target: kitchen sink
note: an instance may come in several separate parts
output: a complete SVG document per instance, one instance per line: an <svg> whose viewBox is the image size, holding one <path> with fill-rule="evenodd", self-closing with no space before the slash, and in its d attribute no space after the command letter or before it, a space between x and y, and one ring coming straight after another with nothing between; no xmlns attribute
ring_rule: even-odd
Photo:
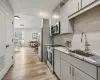
<svg viewBox="0 0 100 80"><path fill-rule="evenodd" d="M94 56L94 55L81 50L70 50L71 53L73 53L83 56L87 57L91 57Z"/></svg>

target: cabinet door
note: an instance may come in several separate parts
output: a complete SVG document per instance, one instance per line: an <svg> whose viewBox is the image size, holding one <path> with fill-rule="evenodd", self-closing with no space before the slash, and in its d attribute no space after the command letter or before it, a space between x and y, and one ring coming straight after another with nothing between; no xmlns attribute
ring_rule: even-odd
<svg viewBox="0 0 100 80"><path fill-rule="evenodd" d="M51 27L53 24L53 27L56 23L56 19L52 16L51 21Z"/></svg>
<svg viewBox="0 0 100 80"><path fill-rule="evenodd" d="M66 33L72 33L73 31L72 30L72 26L71 28L70 23L68 17L68 3L66 3L61 9L60 13L60 17L61 27L61 34Z"/></svg>
<svg viewBox="0 0 100 80"><path fill-rule="evenodd" d="M85 7L95 1L97 0L81 0L82 6L82 8Z"/></svg>
<svg viewBox="0 0 100 80"><path fill-rule="evenodd" d="M59 78L60 78L60 57L56 55L54 55L54 71Z"/></svg>
<svg viewBox="0 0 100 80"><path fill-rule="evenodd" d="M94 79L88 75L78 69L77 69L73 67L72 72L73 74L74 72L73 79L74 80L96 80Z"/></svg>
<svg viewBox="0 0 100 80"><path fill-rule="evenodd" d="M73 14L78 11L78 0L69 0L68 3L68 16L72 15Z"/></svg>
<svg viewBox="0 0 100 80"><path fill-rule="evenodd" d="M60 8L60 5L59 5L53 10L52 21L51 22L53 26L55 26L57 21L59 21Z"/></svg>
<svg viewBox="0 0 100 80"><path fill-rule="evenodd" d="M71 65L62 59L61 60L61 80L72 80L72 70L71 67L72 69Z"/></svg>

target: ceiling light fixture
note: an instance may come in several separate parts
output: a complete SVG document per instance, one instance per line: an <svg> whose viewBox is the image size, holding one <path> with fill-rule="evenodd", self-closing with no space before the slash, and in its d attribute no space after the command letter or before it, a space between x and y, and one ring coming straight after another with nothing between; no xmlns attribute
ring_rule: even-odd
<svg viewBox="0 0 100 80"><path fill-rule="evenodd" d="M54 20L55 19L59 19L59 16L57 15L53 15Z"/></svg>
<svg viewBox="0 0 100 80"><path fill-rule="evenodd" d="M39 12L39 17L43 19L49 19L51 17L50 14L51 13L43 12Z"/></svg>
<svg viewBox="0 0 100 80"><path fill-rule="evenodd" d="M43 12L40 12L40 15L43 15Z"/></svg>
<svg viewBox="0 0 100 80"><path fill-rule="evenodd" d="M19 25L22 27L20 28L24 28L24 24Z"/></svg>
<svg viewBox="0 0 100 80"><path fill-rule="evenodd" d="M19 25L24 27L24 25L23 24Z"/></svg>
<svg viewBox="0 0 100 80"><path fill-rule="evenodd" d="M14 16L14 19L18 19L17 20L21 18L18 16Z"/></svg>

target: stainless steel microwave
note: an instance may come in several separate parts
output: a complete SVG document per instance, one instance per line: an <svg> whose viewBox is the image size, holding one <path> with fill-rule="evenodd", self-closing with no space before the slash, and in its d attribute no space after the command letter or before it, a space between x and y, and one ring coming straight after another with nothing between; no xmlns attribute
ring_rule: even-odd
<svg viewBox="0 0 100 80"><path fill-rule="evenodd" d="M51 34L53 35L60 34L60 22L55 23L57 24L51 26Z"/></svg>

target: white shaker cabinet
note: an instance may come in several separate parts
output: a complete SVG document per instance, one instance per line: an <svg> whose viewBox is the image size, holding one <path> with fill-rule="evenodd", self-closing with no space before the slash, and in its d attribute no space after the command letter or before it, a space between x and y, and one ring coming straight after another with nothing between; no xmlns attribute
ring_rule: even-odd
<svg viewBox="0 0 100 80"><path fill-rule="evenodd" d="M51 27L53 24L53 27L56 23L56 21L52 16L51 21Z"/></svg>
<svg viewBox="0 0 100 80"><path fill-rule="evenodd" d="M61 80L96 80L94 79L88 75L77 68L76 68L67 62L65 60L61 59Z"/></svg>
<svg viewBox="0 0 100 80"><path fill-rule="evenodd" d="M73 14L78 11L78 0L69 0L68 3L68 16L72 15Z"/></svg>
<svg viewBox="0 0 100 80"><path fill-rule="evenodd" d="M51 19L51 25L55 26L57 24L55 23L59 21L59 17L61 4L60 4L58 5L57 6L53 11Z"/></svg>
<svg viewBox="0 0 100 80"><path fill-rule="evenodd" d="M71 73L72 75L71 69L71 65L62 59L61 60L61 80L72 80L72 76Z"/></svg>
<svg viewBox="0 0 100 80"><path fill-rule="evenodd" d="M100 4L100 0L69 0L68 3L68 18L71 19L87 11L96 6ZM93 4L92 5L92 3L93 3Z"/></svg>
<svg viewBox="0 0 100 80"><path fill-rule="evenodd" d="M60 12L60 16L61 28L60 27L61 31L61 34L66 33L73 33L73 28L71 22L70 20L69 22L68 15L68 3L67 3L61 8Z"/></svg>
<svg viewBox="0 0 100 80"><path fill-rule="evenodd" d="M95 1L97 0L69 0L68 3L68 16L72 15L73 14L83 8Z"/></svg>
<svg viewBox="0 0 100 80"><path fill-rule="evenodd" d="M60 52L56 50L54 50L54 71L56 75L60 78L61 76L61 69L60 71L61 67L60 68L61 64L60 53Z"/></svg>
<svg viewBox="0 0 100 80"><path fill-rule="evenodd" d="M95 1L97 0L81 0L82 5L82 9L83 8Z"/></svg>
<svg viewBox="0 0 100 80"><path fill-rule="evenodd" d="M82 61L80 59L77 59L77 61L76 61L76 58L72 57L68 55L66 53L64 53L58 50L56 50L56 49L54 50L54 72L55 72L55 74L60 78L60 80L97 80L97 77L96 78L94 73L95 73L95 70L97 72L97 67L95 66L96 67L96 70L94 69L93 65L90 64ZM91 69L92 68L94 72L93 73L91 73L91 70L88 70L88 69ZM80 64L80 61L81 61L81 64ZM91 66L88 66L88 65L91 65ZM91 74L94 74L94 75L91 75ZM87 66L86 64L88 64ZM96 74L96 76L98 75ZM81 66L79 67L79 66ZM88 73L87 72L88 71ZM82 66L81 65L82 65ZM85 66L84 65L85 65ZM87 70L87 71L86 70ZM90 73L91 73L91 74Z"/></svg>
<svg viewBox="0 0 100 80"><path fill-rule="evenodd" d="M72 69L73 76L73 80L96 80L94 79L88 75L78 69L74 67Z"/></svg>

